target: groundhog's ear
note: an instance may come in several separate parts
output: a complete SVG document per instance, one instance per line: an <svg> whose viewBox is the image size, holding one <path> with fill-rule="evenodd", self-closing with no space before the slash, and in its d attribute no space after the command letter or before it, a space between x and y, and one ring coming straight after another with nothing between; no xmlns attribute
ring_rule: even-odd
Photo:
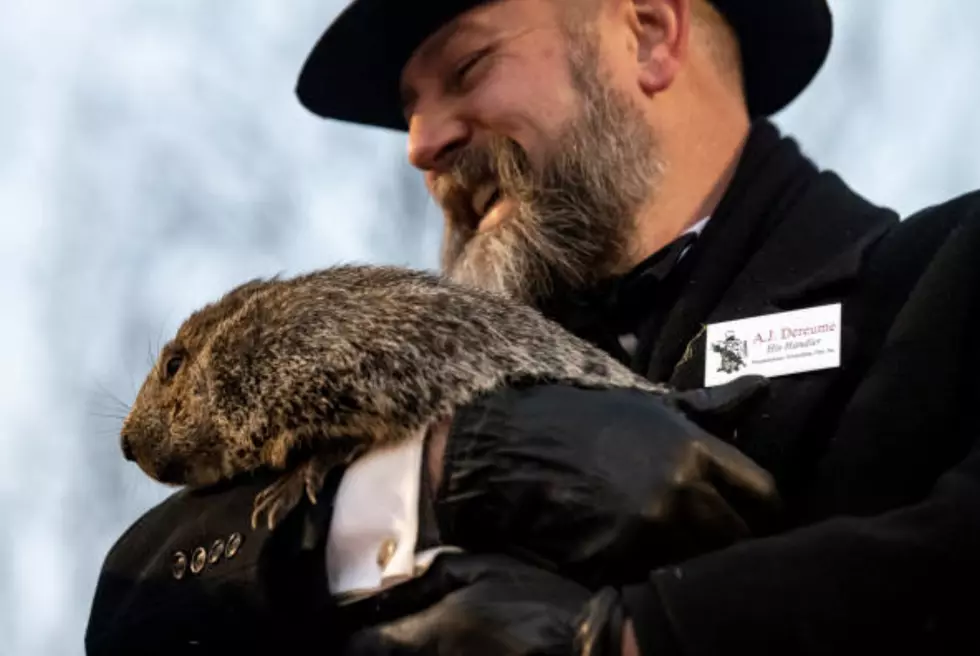
<svg viewBox="0 0 980 656"><path fill-rule="evenodd" d="M266 303L259 300L250 305L246 311L240 316L237 328L239 335L238 343L242 353L255 353L260 350L264 334L267 327L275 325L273 313Z"/></svg>
<svg viewBox="0 0 980 656"><path fill-rule="evenodd" d="M178 338L183 337L188 344L201 342L210 334L217 325L240 310L256 292L268 286L268 282L261 279L254 279L233 289L227 293L219 300L209 304L193 313L185 322L178 334Z"/></svg>
<svg viewBox="0 0 980 656"><path fill-rule="evenodd" d="M246 299L254 293L267 286L271 282L261 278L255 278L235 287L226 294L225 299L228 300L239 298Z"/></svg>

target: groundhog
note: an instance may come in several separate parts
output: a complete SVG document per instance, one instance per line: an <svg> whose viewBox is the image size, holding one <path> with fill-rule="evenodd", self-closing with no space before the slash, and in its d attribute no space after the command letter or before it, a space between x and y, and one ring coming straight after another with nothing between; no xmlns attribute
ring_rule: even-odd
<svg viewBox="0 0 980 656"><path fill-rule="evenodd" d="M121 430L123 453L153 479L169 485L205 486L260 468L271 468L284 474L256 497L251 525L255 528L264 512L270 529L300 501L304 490L313 504L329 469L348 463L372 449L393 445L451 416L454 409L503 386L556 382L596 388L625 387L660 393L665 390L634 373L600 349L572 335L534 309L489 292L454 283L437 274L397 267L345 265L324 269L291 278L256 279L239 286L187 318L163 349L140 389Z"/></svg>

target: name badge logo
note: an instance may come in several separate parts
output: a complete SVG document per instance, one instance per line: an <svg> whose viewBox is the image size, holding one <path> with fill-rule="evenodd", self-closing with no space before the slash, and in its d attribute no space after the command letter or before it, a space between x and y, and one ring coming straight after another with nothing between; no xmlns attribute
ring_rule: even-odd
<svg viewBox="0 0 980 656"><path fill-rule="evenodd" d="M709 387L725 383L740 376L752 374L773 377L839 367L841 335L841 303L773 314L708 325L706 332L705 385Z"/></svg>

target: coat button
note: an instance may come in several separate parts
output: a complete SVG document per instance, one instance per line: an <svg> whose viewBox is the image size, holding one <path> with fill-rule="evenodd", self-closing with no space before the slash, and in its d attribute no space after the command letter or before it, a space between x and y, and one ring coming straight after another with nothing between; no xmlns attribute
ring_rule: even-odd
<svg viewBox="0 0 980 656"><path fill-rule="evenodd" d="M198 574L203 570L207 560L207 551L202 547L197 547L192 554L190 565L190 569L193 574Z"/></svg>
<svg viewBox="0 0 980 656"><path fill-rule="evenodd" d="M233 558L238 551L243 541L242 534L235 532L229 536L224 548L224 554L226 558Z"/></svg>
<svg viewBox="0 0 980 656"><path fill-rule="evenodd" d="M182 579L186 572L188 560L186 555L182 551L178 551L173 554L172 573L173 577L178 580Z"/></svg>
<svg viewBox="0 0 980 656"><path fill-rule="evenodd" d="M216 564L221 557L225 548L224 540L219 538L214 541L208 553L208 562L211 564Z"/></svg>
<svg viewBox="0 0 980 656"><path fill-rule="evenodd" d="M397 541L392 538L387 538L382 543L379 548L377 556L377 564L382 570L386 568L395 554L397 547Z"/></svg>

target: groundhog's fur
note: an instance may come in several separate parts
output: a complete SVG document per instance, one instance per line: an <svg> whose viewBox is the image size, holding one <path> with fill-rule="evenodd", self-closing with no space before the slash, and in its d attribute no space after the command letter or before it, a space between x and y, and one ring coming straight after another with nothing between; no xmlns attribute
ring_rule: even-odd
<svg viewBox="0 0 980 656"><path fill-rule="evenodd" d="M165 347L141 388L122 429L124 451L151 477L167 484L201 486L265 466L287 473L257 497L252 525L266 511L270 527L300 500L304 488L313 502L326 471L373 448L394 444L434 424L477 396L506 385L539 382L566 382L588 387L628 387L660 392L665 390L635 374L602 351L577 338L532 309L479 290L454 284L436 275L394 267L337 266L290 279L252 280L191 315Z"/></svg>

